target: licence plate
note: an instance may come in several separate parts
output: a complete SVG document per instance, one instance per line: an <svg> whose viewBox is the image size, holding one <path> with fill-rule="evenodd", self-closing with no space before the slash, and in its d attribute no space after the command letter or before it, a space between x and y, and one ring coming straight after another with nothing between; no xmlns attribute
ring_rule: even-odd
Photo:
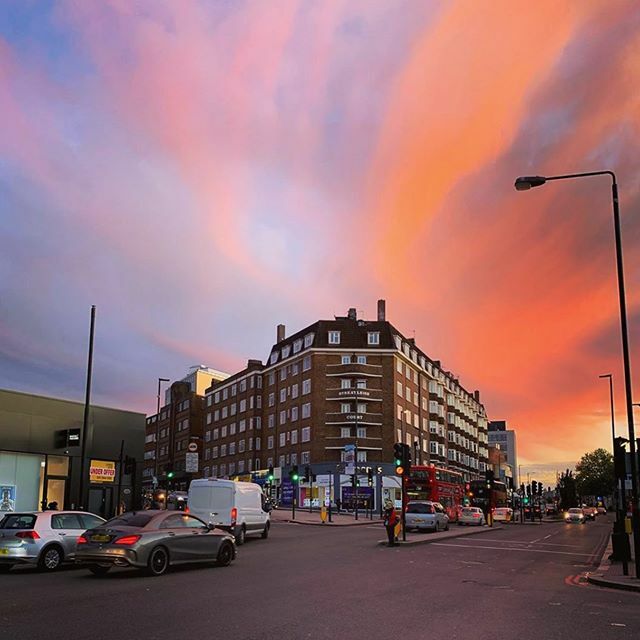
<svg viewBox="0 0 640 640"><path fill-rule="evenodd" d="M109 542L110 540L110 536L106 535L102 535L98 534L99 535L95 535L91 536L91 540L95 542Z"/></svg>
<svg viewBox="0 0 640 640"><path fill-rule="evenodd" d="M0 548L0 555L8 555L9 553L9 549L6 549Z"/></svg>
<svg viewBox="0 0 640 640"><path fill-rule="evenodd" d="M415 518L415 522L417 523L421 523L425 521L424 520L420 518Z"/></svg>

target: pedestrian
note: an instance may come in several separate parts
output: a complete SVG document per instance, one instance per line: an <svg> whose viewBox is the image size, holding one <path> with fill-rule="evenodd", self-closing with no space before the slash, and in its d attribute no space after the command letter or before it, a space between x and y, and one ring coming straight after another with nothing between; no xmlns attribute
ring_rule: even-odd
<svg viewBox="0 0 640 640"><path fill-rule="evenodd" d="M399 521L399 519L397 515L392 500L387 499L384 505L383 524L386 530L388 538L388 546L395 546L398 544L395 540L395 528Z"/></svg>
<svg viewBox="0 0 640 640"><path fill-rule="evenodd" d="M47 510L58 510L58 503L55 501L51 501L47 506Z"/></svg>

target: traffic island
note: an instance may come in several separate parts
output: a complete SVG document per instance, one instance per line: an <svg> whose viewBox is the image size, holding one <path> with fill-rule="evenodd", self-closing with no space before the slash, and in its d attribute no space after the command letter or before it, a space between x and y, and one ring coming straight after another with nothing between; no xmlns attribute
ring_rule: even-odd
<svg viewBox="0 0 640 640"><path fill-rule="evenodd" d="M596 571L587 574L587 581L591 584L598 586L629 591L640 592L640 579L635 577L635 567L633 559L629 560L628 567L629 575L623 575L622 562L612 562L609 558L613 550L612 543L610 539L608 545L604 552L602 558L600 565Z"/></svg>
<svg viewBox="0 0 640 640"><path fill-rule="evenodd" d="M455 538L495 531L504 529L504 525L495 525L492 527L485 525L473 527L452 527L447 531L418 534L408 533L406 541L399 540L395 546L402 547L433 543ZM378 540L379 546L388 546L388 540Z"/></svg>

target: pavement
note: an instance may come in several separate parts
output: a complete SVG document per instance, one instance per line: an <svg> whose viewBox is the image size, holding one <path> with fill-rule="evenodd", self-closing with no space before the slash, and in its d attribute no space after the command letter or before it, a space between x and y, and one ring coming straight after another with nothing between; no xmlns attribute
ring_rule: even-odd
<svg viewBox="0 0 640 640"><path fill-rule="evenodd" d="M587 577L589 583L599 586L630 591L640 592L640 579L636 578L635 563L632 557L628 564L628 575L624 575L622 562L616 561L611 561L609 558L612 552L612 544L610 536L609 541L602 557L601 563L593 573L589 573ZM633 551L633 537L630 535L630 547Z"/></svg>
<svg viewBox="0 0 640 640"><path fill-rule="evenodd" d="M373 513L373 518L369 517L368 513L360 512L357 521L353 513L332 513L331 522L327 519L323 524L319 510L311 512L307 509L296 509L294 518L291 509L279 508L271 511L271 518L272 522L284 522L315 526L330 527L359 526L364 526L374 524L381 524L382 520L377 513Z"/></svg>

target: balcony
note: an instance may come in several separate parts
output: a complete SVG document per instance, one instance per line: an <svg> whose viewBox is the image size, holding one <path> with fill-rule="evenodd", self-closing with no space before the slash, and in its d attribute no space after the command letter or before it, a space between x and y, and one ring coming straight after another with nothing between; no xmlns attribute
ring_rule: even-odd
<svg viewBox="0 0 640 640"><path fill-rule="evenodd" d="M351 376L360 377L382 377L382 367L378 365L350 363L348 364L330 364L326 365L327 370L326 377L347 377Z"/></svg>
<svg viewBox="0 0 640 640"><path fill-rule="evenodd" d="M383 414L379 413L327 413L326 416L325 424L330 425L345 425L354 426L357 424L358 426L377 425L382 425Z"/></svg>
<svg viewBox="0 0 640 640"><path fill-rule="evenodd" d="M327 395L326 400L334 400L338 401L351 400L356 400L380 402L382 401L382 390L378 389L372 389L351 387L345 389L341 388L327 389Z"/></svg>

